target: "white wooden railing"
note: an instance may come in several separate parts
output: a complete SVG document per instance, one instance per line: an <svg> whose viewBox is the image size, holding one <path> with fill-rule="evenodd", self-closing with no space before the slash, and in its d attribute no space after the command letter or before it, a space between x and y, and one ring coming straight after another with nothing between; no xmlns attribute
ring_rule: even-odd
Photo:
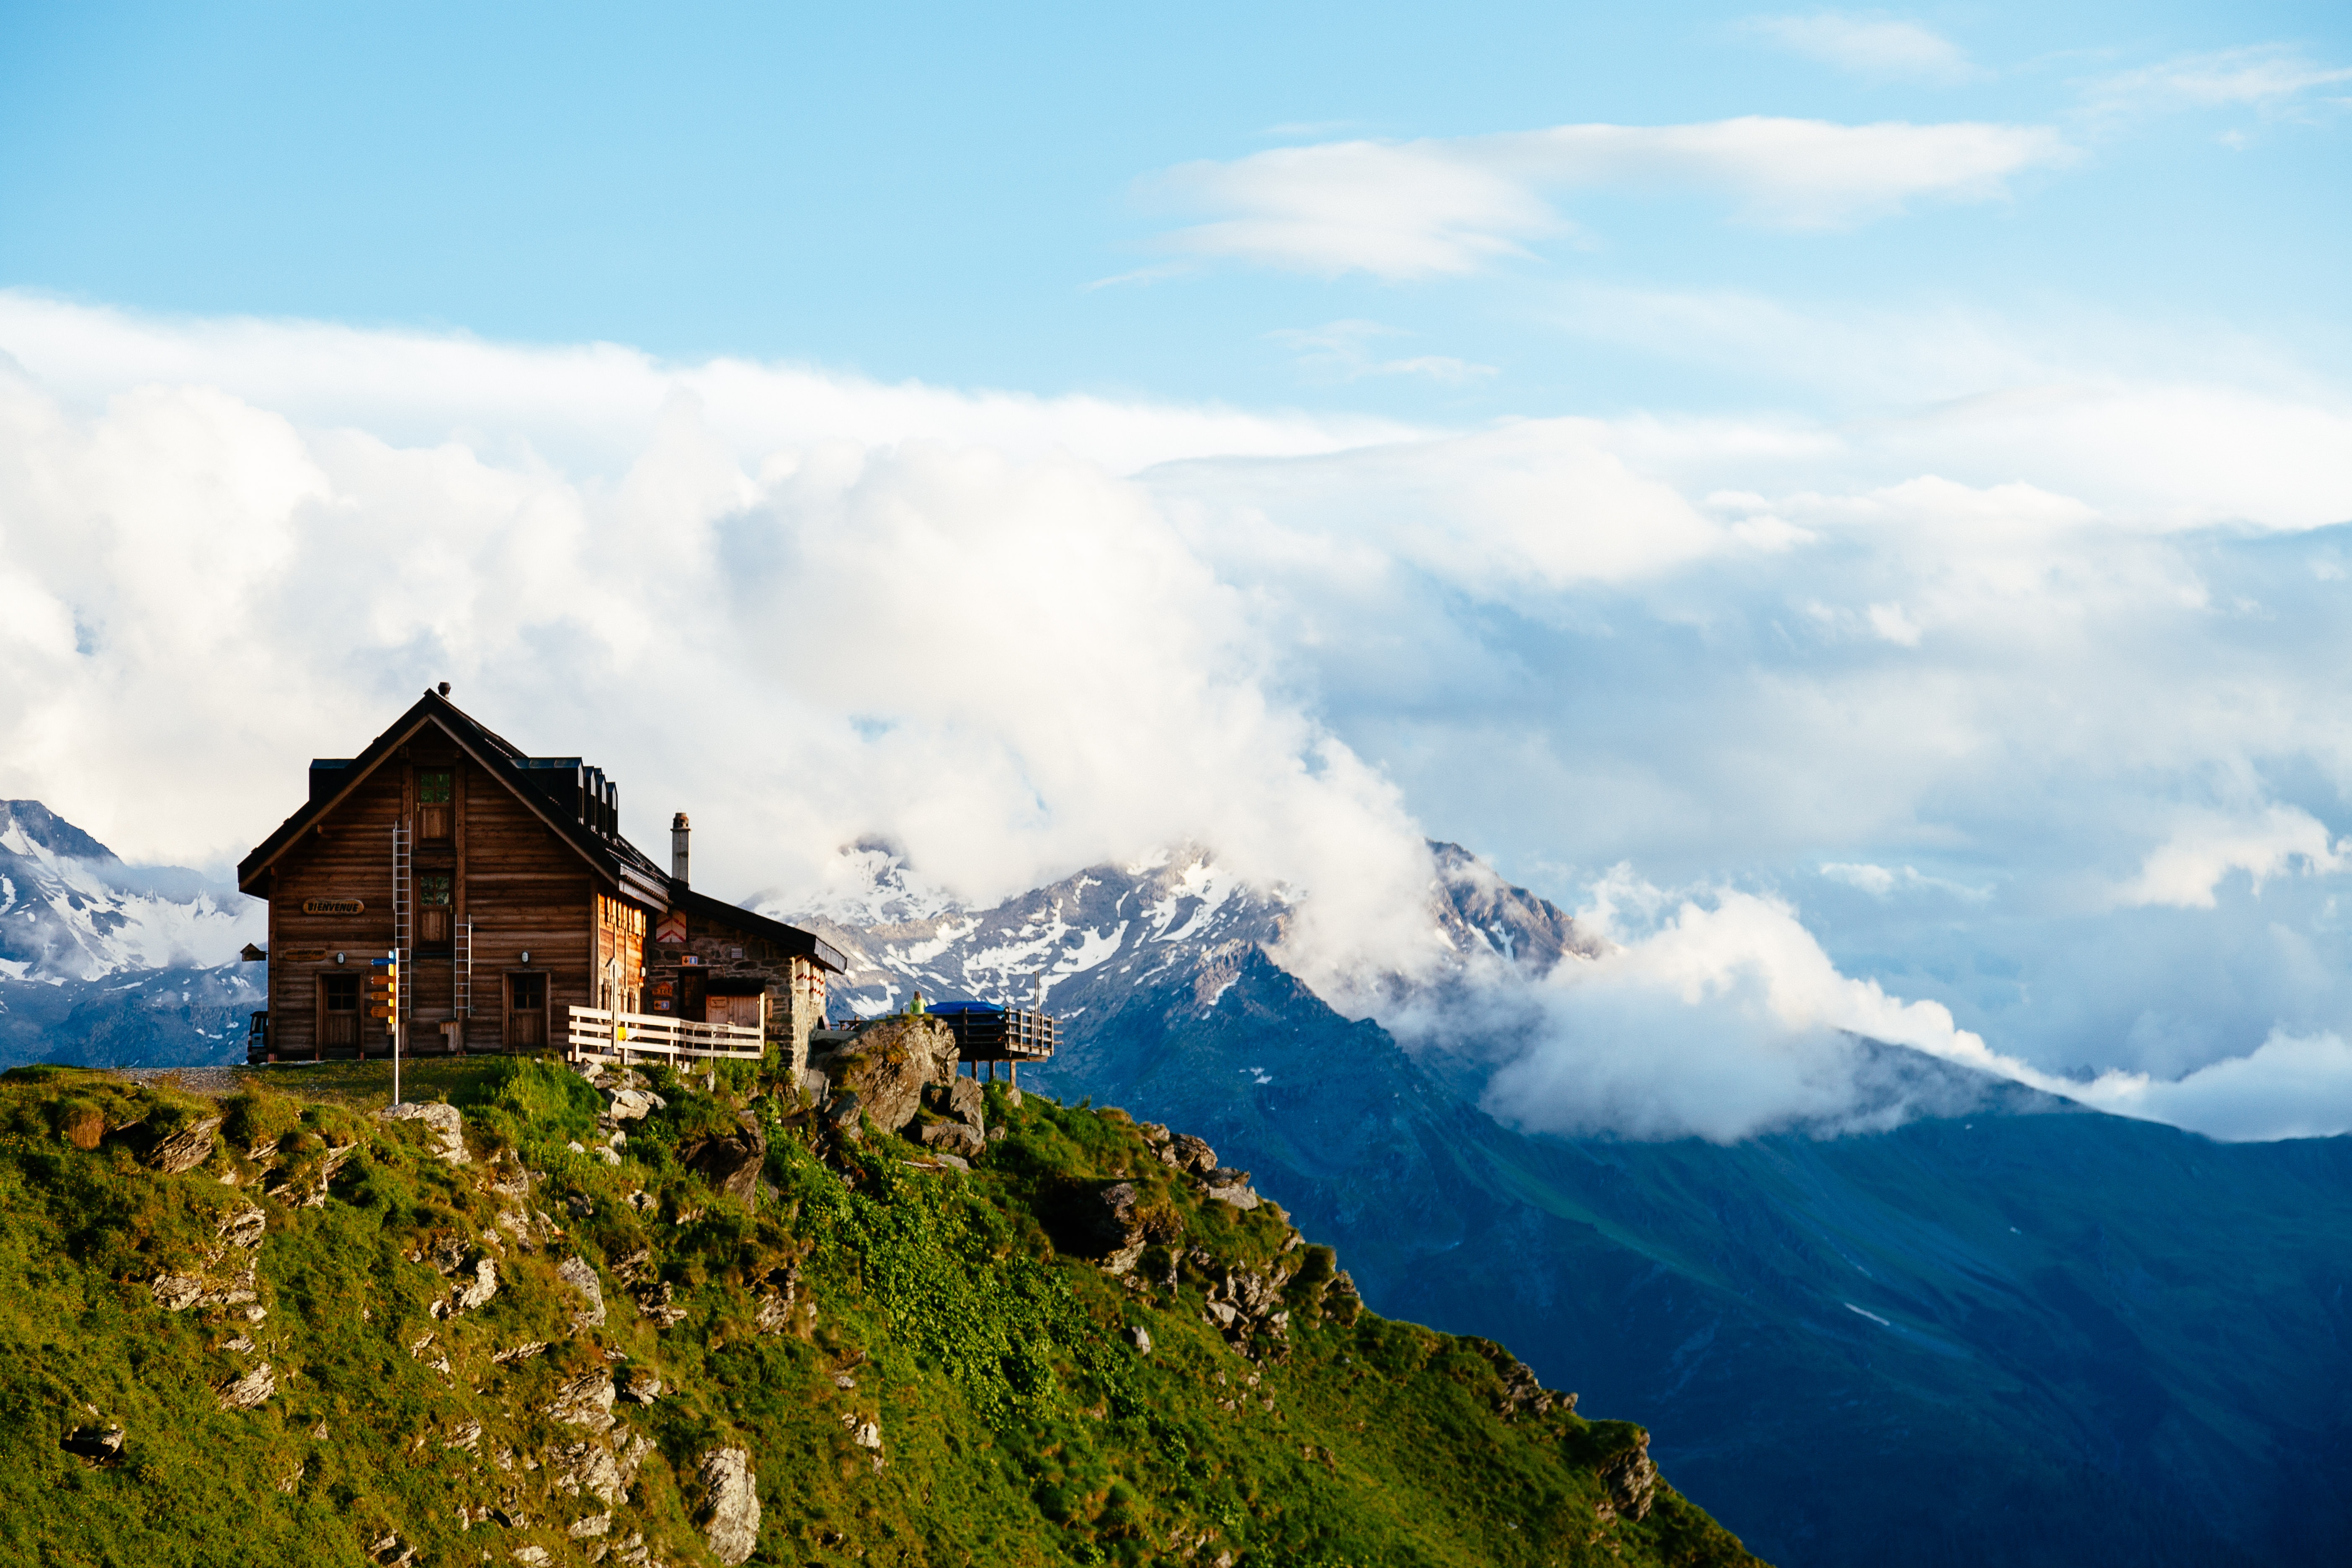
<svg viewBox="0 0 2352 1568"><path fill-rule="evenodd" d="M590 1055L626 1062L633 1054L643 1053L679 1058L759 1059L765 1050L761 1029L738 1025L701 1023L667 1016L641 1015L572 1005L569 1009L569 1053L574 1059Z"/></svg>

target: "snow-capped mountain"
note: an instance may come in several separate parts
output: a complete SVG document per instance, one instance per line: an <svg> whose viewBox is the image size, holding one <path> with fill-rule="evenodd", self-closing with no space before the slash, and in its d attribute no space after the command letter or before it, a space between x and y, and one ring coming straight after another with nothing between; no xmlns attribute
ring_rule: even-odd
<svg viewBox="0 0 2352 1568"><path fill-rule="evenodd" d="M132 868L104 846L37 801L0 801L0 974L11 979L94 981L126 971L213 966L233 962L244 942L260 940L267 927L260 904L184 868Z"/></svg>
<svg viewBox="0 0 2352 1568"><path fill-rule="evenodd" d="M247 1015L264 1005L258 966L248 976L236 957L245 942L262 941L266 924L261 905L184 868L135 868L38 801L0 801L0 1063L37 1060L143 1065L229 1059L241 1050Z"/></svg>
<svg viewBox="0 0 2352 1568"><path fill-rule="evenodd" d="M1140 991L1190 990L1194 1007L1213 1008L1246 953L1278 951L1296 905L1281 892L1252 888L1204 849L1186 847L1127 867L1097 866L984 910L971 910L929 886L885 847L858 846L862 885L817 905L762 910L816 931L850 958L851 969L831 989L836 1014L871 1016L900 1007L918 988L929 1000L971 999L1037 1008L1071 1022ZM1433 843L1433 873L1427 909L1432 940L1457 971L1478 962L1500 962L1539 975L1569 955L1591 956L1601 945L1556 906L1509 884L1461 847Z"/></svg>

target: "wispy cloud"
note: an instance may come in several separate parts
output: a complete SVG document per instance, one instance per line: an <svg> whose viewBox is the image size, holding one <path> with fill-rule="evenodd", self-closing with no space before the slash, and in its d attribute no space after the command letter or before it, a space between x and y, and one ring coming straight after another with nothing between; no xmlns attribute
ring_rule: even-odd
<svg viewBox="0 0 2352 1568"><path fill-rule="evenodd" d="M1182 164L1146 183L1157 200L1203 214L1204 220L1171 233L1167 242L1181 252L1327 276L1360 270L1392 281L1472 273L1528 252L1530 243L1575 232L1551 199L1556 191L1608 186L1652 192L1702 190L1727 197L1741 221L1797 230L1848 227L1900 212L1914 198L1969 202L2000 199L2018 174L2068 163L2074 151L2052 127L1980 122L1839 124L1827 121L1753 116L1718 121L1652 127L1587 123L1466 138L1388 142L1359 140L1276 149L1232 161Z"/></svg>
<svg viewBox="0 0 2352 1568"><path fill-rule="evenodd" d="M2273 118L2305 117L2352 104L2352 68L2323 65L2294 46L2267 44L2188 55L2103 78L2091 84L2085 96L2094 110L2112 113L2153 112L2194 108L2246 107Z"/></svg>
<svg viewBox="0 0 2352 1568"><path fill-rule="evenodd" d="M1309 377L1327 382L1346 383L1387 376L1419 376L1447 385L1459 385L1497 374L1496 367L1445 355L1432 354L1381 358L1372 352L1371 344L1378 340L1407 335L1400 329L1366 320L1342 320L1311 329L1283 329L1267 334L1269 339L1297 351L1297 363Z"/></svg>
<svg viewBox="0 0 2352 1568"><path fill-rule="evenodd" d="M1790 52L1869 79L1920 80L1954 85L1980 79L1986 75L1959 47L1920 23L1880 15L1822 12L1810 15L1756 17L1740 24L1739 31L1768 40Z"/></svg>

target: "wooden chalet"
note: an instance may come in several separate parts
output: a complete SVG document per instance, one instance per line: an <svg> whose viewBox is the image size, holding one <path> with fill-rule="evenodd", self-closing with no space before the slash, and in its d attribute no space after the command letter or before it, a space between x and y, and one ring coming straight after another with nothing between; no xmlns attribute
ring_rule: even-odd
<svg viewBox="0 0 2352 1568"><path fill-rule="evenodd" d="M673 819L673 864L667 872L619 833L619 786L577 757L530 757L450 703L446 684L425 695L356 757L312 762L308 802L239 865L239 889L268 902L268 1012L257 1016L248 1058L270 1062L389 1055L397 1023L404 1054L542 1050L751 1056L780 1048L796 1075L805 1067L809 1032L823 1024L827 974L844 971L843 955L812 933L705 896L688 885L687 817ZM397 955L397 1006L369 1006L370 966Z"/></svg>

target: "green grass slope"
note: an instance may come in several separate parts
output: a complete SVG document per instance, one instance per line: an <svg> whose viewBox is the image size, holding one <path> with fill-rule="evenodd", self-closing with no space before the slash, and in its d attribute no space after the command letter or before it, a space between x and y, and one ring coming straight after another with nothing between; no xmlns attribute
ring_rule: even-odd
<svg viewBox="0 0 2352 1568"><path fill-rule="evenodd" d="M990 1096L990 1119L1008 1131L967 1173L923 1165L913 1145L873 1134L820 1148L805 1116L746 1077L709 1094L663 1077L665 1108L633 1124L619 1164L593 1154L604 1098L560 1066L503 1061L438 1065L409 1088L460 1108L465 1159L427 1124L381 1120L373 1069L250 1075L225 1100L91 1072L33 1067L0 1076L0 1562L52 1564L711 1563L711 1454L740 1449L758 1479L754 1563L1749 1564L1738 1543L1647 1469L1643 1432L1544 1400L1506 1351L1361 1312L1327 1248L1305 1247L1276 1206L1240 1211L1168 1166L1122 1113ZM749 1121L765 1138L762 1191L750 1205L718 1193L687 1162ZM1115 1276L1086 1255L1105 1188L1123 1181L1150 1241L1132 1272Z"/></svg>

